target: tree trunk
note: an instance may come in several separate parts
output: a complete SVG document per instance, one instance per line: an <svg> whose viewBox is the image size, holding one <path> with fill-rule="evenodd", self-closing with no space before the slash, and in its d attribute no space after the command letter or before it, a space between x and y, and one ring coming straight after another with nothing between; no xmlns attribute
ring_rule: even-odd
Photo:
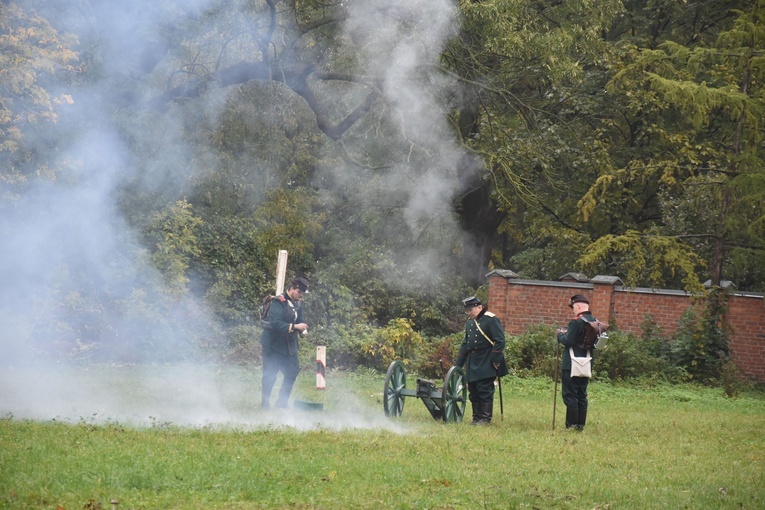
<svg viewBox="0 0 765 510"><path fill-rule="evenodd" d="M733 177L738 174L739 159L741 154L742 133L745 119L745 110L743 109L738 118L733 139L733 156L728 166L728 173L727 182L724 188L719 216L715 236L715 243L712 260L711 283L712 287L719 287L723 279L723 270L725 254L725 224L729 207L732 199L732 191L730 183ZM744 95L748 95L748 88L751 78L751 73L749 65L745 65L740 90ZM753 55L753 49L750 48L747 62L750 62Z"/></svg>

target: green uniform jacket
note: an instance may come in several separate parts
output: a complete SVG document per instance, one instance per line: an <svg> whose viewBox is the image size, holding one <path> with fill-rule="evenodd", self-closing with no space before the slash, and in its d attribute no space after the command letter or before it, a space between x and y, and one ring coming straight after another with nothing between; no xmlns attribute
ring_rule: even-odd
<svg viewBox="0 0 765 510"><path fill-rule="evenodd" d="M508 370L504 355L505 337L501 322L493 313L483 309L475 320L469 319L466 324L465 333L455 364L462 368L467 362L466 373L466 381L471 382L494 377L508 375ZM498 369L493 368L496 363ZM488 336L489 341L484 335Z"/></svg>
<svg viewBox="0 0 765 510"><path fill-rule="evenodd" d="M585 311L580 314L577 319L570 321L566 332L557 335L558 342L564 346L563 354L561 362L561 370L571 370L571 359L568 347L573 347L574 353L576 357L582 357L586 356L588 351L578 346L583 339L585 326L583 320L590 322L595 320L590 311ZM594 349L590 349L590 356L594 357ZM594 367L594 362L591 362L591 367Z"/></svg>
<svg viewBox="0 0 765 510"><path fill-rule="evenodd" d="M264 349L291 356L296 356L298 351L298 331L294 330L294 324L303 322L302 303L292 301L287 294L283 293L272 300L260 342Z"/></svg>

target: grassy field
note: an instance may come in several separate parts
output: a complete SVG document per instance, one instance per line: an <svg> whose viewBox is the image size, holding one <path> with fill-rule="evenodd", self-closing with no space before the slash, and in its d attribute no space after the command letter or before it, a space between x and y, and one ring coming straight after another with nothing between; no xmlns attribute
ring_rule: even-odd
<svg viewBox="0 0 765 510"><path fill-rule="evenodd" d="M470 427L467 421L452 426L433 420L419 400L407 397L402 416L395 421L384 417L382 402L383 374L329 372L326 390L316 391L312 375L302 375L296 389L298 398L325 403L322 411L260 411L257 370L230 369L214 371L220 409L205 424L189 425L165 419L161 413L177 390L168 387L168 395L128 381L119 387L124 403L131 398L152 400L147 407L157 406L157 414L140 425L126 424L121 416L60 416L49 419L28 419L8 413L0 422L0 508L68 509L211 509L285 508L584 509L765 509L765 395L754 391L730 400L720 390L690 386L620 387L594 382L590 385L591 407L588 425L583 433L564 431L561 403L556 430L551 430L553 385L549 380L504 378L504 420L496 402L495 421L488 427ZM109 369L110 385L135 377L152 377L142 368ZM197 394L196 402L204 407L206 400ZM199 423L199 405L191 411Z"/></svg>

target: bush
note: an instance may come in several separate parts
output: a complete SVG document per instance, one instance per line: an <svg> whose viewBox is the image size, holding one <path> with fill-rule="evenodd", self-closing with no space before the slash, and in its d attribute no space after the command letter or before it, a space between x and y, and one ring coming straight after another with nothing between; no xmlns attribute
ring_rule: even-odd
<svg viewBox="0 0 765 510"><path fill-rule="evenodd" d="M227 345L225 350L221 353L224 360L234 364L245 364L259 362L262 358L262 347L259 340L262 332L261 327L247 326L237 326L227 330L226 335Z"/></svg>
<svg viewBox="0 0 765 510"><path fill-rule="evenodd" d="M412 368L417 375L427 378L436 380L443 379L446 373L454 364L460 343L463 337L463 333L457 333L445 337L426 339L416 350L412 360Z"/></svg>
<svg viewBox="0 0 765 510"><path fill-rule="evenodd" d="M721 370L721 383L726 396L733 398L740 396L742 392L755 390L756 386L752 380L748 379L740 368L729 359L723 363Z"/></svg>
<svg viewBox="0 0 765 510"><path fill-rule="evenodd" d="M666 359L653 354L655 343L642 340L633 334L617 331L609 332L607 347L601 350L596 350L595 354L594 369L598 378L605 378L615 380L621 380L635 378L645 378L654 380L665 379L678 382L684 378L685 374L683 370L673 366Z"/></svg>
<svg viewBox="0 0 765 510"><path fill-rule="evenodd" d="M693 379L706 384L716 384L723 382L724 376L723 372L729 359L728 335L722 324L726 306L725 301L718 291L711 291L706 307L700 311L695 307L690 308L682 315L678 329L672 337L669 356L672 363L685 369Z"/></svg>
<svg viewBox="0 0 765 510"><path fill-rule="evenodd" d="M406 365L410 365L414 355L423 343L423 338L413 327L413 320L399 318L390 320L386 327L374 330L371 335L367 336L362 344L362 349L372 362L372 367L381 370L387 370L388 365L393 361L399 359Z"/></svg>
<svg viewBox="0 0 765 510"><path fill-rule="evenodd" d="M413 329L411 320L392 320L386 328L376 328L370 325L352 326L320 326L310 329L308 336L301 339L300 362L304 369L315 362L315 347L321 345L327 346L327 367L335 369L356 369L360 367L372 369L378 372L385 372L391 361L397 359L402 361L408 369L426 377L442 378L439 360L443 359L444 368L448 370L453 365L457 347L462 339L461 333L441 338L424 338Z"/></svg>
<svg viewBox="0 0 765 510"><path fill-rule="evenodd" d="M658 340L644 341L632 334L614 330L609 333L607 348L594 352L594 362L595 376L600 379L622 380L632 378L666 379L672 381L679 381L687 378L683 368L674 367L664 358L652 354ZM525 334L515 337L508 337L505 353L508 364L514 374L520 377L544 376L554 378L560 366L561 350L558 346L554 326L546 325L535 325L529 327Z"/></svg>
<svg viewBox="0 0 765 510"><path fill-rule="evenodd" d="M728 395L735 396L744 382L728 356L726 331L718 326L720 307L716 312L708 310L701 313L692 308L683 316L679 330L670 338L665 338L650 316L641 324L642 336L620 331L612 326L606 348L595 351L594 373L596 378L603 380L622 380L639 379L650 381L682 382L693 379L709 383L722 384ZM377 328L370 325L321 327L313 329L303 344L327 345L327 365L336 368L351 368L364 367L383 373L394 359L401 360L415 375L438 380L452 366L462 340L462 331L443 337L426 338L415 329L413 321L408 319L392 319L385 328ZM521 377L545 377L554 378L559 370L562 353L555 335L555 325L531 325L523 335L506 337L505 357L512 374ZM302 349L301 362L305 367L314 364L314 349Z"/></svg>
<svg viewBox="0 0 765 510"><path fill-rule="evenodd" d="M662 327L656 323L652 314L647 314L641 326L641 338L648 352L654 356L665 359L670 359L671 346L669 341L664 337Z"/></svg>
<svg viewBox="0 0 765 510"><path fill-rule="evenodd" d="M331 326L318 326L314 328L309 328L309 334L301 340L301 366L306 366L315 363L315 352L317 346L326 346L327 368L340 369L354 369L359 367L374 368L374 362L364 350L364 346L375 332L374 328L368 325L350 327L337 325Z"/></svg>
<svg viewBox="0 0 765 510"><path fill-rule="evenodd" d="M520 377L543 376L554 377L559 365L556 359L557 340L555 334L555 326L541 324L530 326L525 334L515 337L508 337L506 341L505 356L511 372Z"/></svg>

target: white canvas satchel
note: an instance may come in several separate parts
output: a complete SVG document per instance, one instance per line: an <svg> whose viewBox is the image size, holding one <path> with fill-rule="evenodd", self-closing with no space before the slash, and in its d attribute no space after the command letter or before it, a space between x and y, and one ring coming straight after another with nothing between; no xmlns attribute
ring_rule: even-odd
<svg viewBox="0 0 765 510"><path fill-rule="evenodd" d="M592 358L589 349L586 357L575 357L572 346L569 348L571 361L571 377L578 377L591 378L592 374L591 369L591 362Z"/></svg>

